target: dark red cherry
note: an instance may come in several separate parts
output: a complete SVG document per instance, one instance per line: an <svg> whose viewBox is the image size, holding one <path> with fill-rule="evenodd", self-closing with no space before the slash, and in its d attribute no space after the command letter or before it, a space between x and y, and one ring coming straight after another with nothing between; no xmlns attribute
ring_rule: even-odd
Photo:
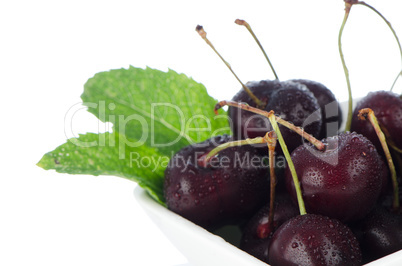
<svg viewBox="0 0 402 266"><path fill-rule="evenodd" d="M366 263L380 258L402 249L402 214L392 212L385 208L379 205L377 205L375 209L367 215L367 216L352 227L361 246L363 257L363 261Z"/></svg>
<svg viewBox="0 0 402 266"><path fill-rule="evenodd" d="M234 223L242 219L247 219L257 211L269 198L269 184L268 169L265 162L257 153L256 149L249 145L233 147L224 150L210 160L205 168L201 162L208 152L217 146L232 140L230 136L225 135L211 138L203 142L185 147L173 156L165 172L164 192L168 208L199 225L212 230L226 223Z"/></svg>
<svg viewBox="0 0 402 266"><path fill-rule="evenodd" d="M308 133L316 137L318 137L321 130L322 120L320 108L316 99L312 93L308 89L305 85L288 81L281 82L281 89L273 92L269 101L265 109L267 111L273 110L277 116L297 126L301 126ZM284 138L289 151L292 151L303 143L304 139L299 135L291 130L281 125L279 127Z"/></svg>
<svg viewBox="0 0 402 266"><path fill-rule="evenodd" d="M298 209L287 194L276 195L275 202L274 218L272 226L269 225L269 204L267 204L258 211L250 220L246 225L243 231L242 237L239 248L261 260L268 263L268 249L271 238L274 232L282 223L299 214L299 210Z"/></svg>
<svg viewBox="0 0 402 266"><path fill-rule="evenodd" d="M309 144L301 146L294 151L291 156L299 179L304 201L308 213L316 213L328 216L346 222L359 220L369 213L374 206L383 188L384 170L385 165L371 142L361 134L346 132L333 137L323 139L327 146L325 151L319 151ZM296 201L296 195L290 171L286 170L286 184L289 192Z"/></svg>
<svg viewBox="0 0 402 266"><path fill-rule="evenodd" d="M358 102L353 114L353 117L351 126L351 130L359 133L367 137L376 147L381 154L383 151L381 145L371 123L368 121L363 121L358 119L357 115L360 109L367 108L371 108L376 116L381 126L383 126L389 134L392 140L400 150L402 147L402 99L395 93L388 91L378 91L374 92L370 92L368 95Z"/></svg>
<svg viewBox="0 0 402 266"><path fill-rule="evenodd" d="M248 84L253 92L258 98L266 103L265 110L269 111L273 110L276 115L292 123L297 126L302 126L306 132L318 137L322 125L321 115L317 101L313 94L309 91L305 85L298 83L288 81L282 82L276 80L272 81L264 81ZM231 122L231 126L234 133L234 138L240 139L260 137L264 136L267 132L273 130L268 119L248 111L241 110L230 106L229 111L229 115ZM280 126L283 135L289 150L291 151L303 143L302 137L287 128ZM255 107L255 103L252 102L248 95L244 92L240 91L232 100L238 102L243 102Z"/></svg>
<svg viewBox="0 0 402 266"><path fill-rule="evenodd" d="M389 209L391 209L393 205L394 195L393 190L392 183L390 179L389 172L387 178L389 180L385 190L381 193L381 196L378 203L379 204L384 208ZM398 176L397 174L398 191L399 203L401 207L402 205L402 173Z"/></svg>
<svg viewBox="0 0 402 266"><path fill-rule="evenodd" d="M269 131L266 130L271 128L268 118L266 118L260 115L234 107L229 107L228 111L234 138L237 139L253 138L263 136ZM257 81L249 82L246 84L252 93L265 104L269 102L273 92L281 88L281 82L277 80L263 80L261 81ZM254 101L249 96L243 88L233 97L232 101L246 103L253 107L257 107Z"/></svg>
<svg viewBox="0 0 402 266"><path fill-rule="evenodd" d="M339 103L336 99L334 94L323 84L315 81L303 79L293 79L289 81L291 81L303 84L312 92L315 98L316 98L321 110L322 120L322 125L321 130L319 136L319 140L327 137L334 136L338 133L339 128L342 123L342 114L341 109Z"/></svg>
<svg viewBox="0 0 402 266"><path fill-rule="evenodd" d="M284 223L277 229L272 238L269 249L269 263L272 265L278 265L282 266L291 265L301 265L305 266L312 265L361 265L361 253L358 242L350 229L339 221L335 219L331 219L325 216L310 214L296 216Z"/></svg>

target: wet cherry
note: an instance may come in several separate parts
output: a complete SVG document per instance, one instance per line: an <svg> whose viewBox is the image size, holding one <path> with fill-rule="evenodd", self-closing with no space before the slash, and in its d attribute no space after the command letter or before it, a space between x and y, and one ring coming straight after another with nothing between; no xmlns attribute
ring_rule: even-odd
<svg viewBox="0 0 402 266"><path fill-rule="evenodd" d="M299 83L306 85L308 89L312 92L315 98L316 98L321 110L322 120L322 125L320 133L318 137L321 139L332 136L338 134L338 130L342 123L342 114L341 109L339 103L336 99L334 94L326 86L321 83L315 81L303 79L292 79L291 81Z"/></svg>
<svg viewBox="0 0 402 266"><path fill-rule="evenodd" d="M302 126L305 131L317 137L320 133L322 124L320 108L316 99L313 94L309 91L305 85L289 81L282 82L275 80L273 81L263 81L255 83L251 83L251 88L255 88L258 94L264 102L266 111L274 111L276 115L292 123L297 126ZM233 132L236 139L240 139L260 137L264 136L267 132L273 130L268 119L256 114L237 108L230 107L228 115L230 119ZM299 135L288 129L280 126L283 135L287 142L288 148L291 152L303 143L303 139ZM236 102L242 102L254 107L256 106L244 92L240 91L232 100Z"/></svg>
<svg viewBox="0 0 402 266"><path fill-rule="evenodd" d="M290 219L277 229L272 238L269 248L269 263L272 265L279 265L283 266L288 265L361 265L361 253L358 242L350 229L336 219L331 219L325 216L313 214L300 215Z"/></svg>
<svg viewBox="0 0 402 266"><path fill-rule="evenodd" d="M269 190L269 184L268 171L265 163L254 148L249 145L229 148L221 152L210 161L206 166L201 163L204 156L215 147L231 140L230 136L225 135L212 138L200 143L187 146L173 156L165 172L164 190L167 207L173 211L201 226L210 229L216 228L223 224L234 223L243 219L247 219L252 215L268 200Z"/></svg>
<svg viewBox="0 0 402 266"><path fill-rule="evenodd" d="M371 212L363 219L356 224L353 225L352 228L361 246L364 262L367 263L402 249L402 214L397 212L393 212L379 205L377 205L375 209Z"/></svg>
<svg viewBox="0 0 402 266"><path fill-rule="evenodd" d="M347 132L323 140L327 143L327 147L325 151L318 151L310 145L303 145L296 149L292 154L292 159L295 166L302 190L307 212L322 214L346 222L359 220L369 213L374 206L383 188L384 170L385 165L373 144L366 138L360 134ZM289 193L296 198L290 172L286 171L286 182Z"/></svg>
<svg viewBox="0 0 402 266"><path fill-rule="evenodd" d="M268 263L268 249L271 238L276 229L283 223L295 216L299 215L298 209L287 194L277 195L275 202L274 218L272 228L269 224L269 204L266 205L257 212L250 220L244 228L240 245L241 249L263 261Z"/></svg>
<svg viewBox="0 0 402 266"><path fill-rule="evenodd" d="M369 108L373 110L380 124L388 133L390 138L397 148L402 149L402 99L396 94L389 91L378 91L374 92L370 92L368 95L358 102L353 114L351 129L365 136L375 145L378 150L382 153L381 145L375 132L371 124L366 121L359 120L357 116L359 110L363 108Z"/></svg>

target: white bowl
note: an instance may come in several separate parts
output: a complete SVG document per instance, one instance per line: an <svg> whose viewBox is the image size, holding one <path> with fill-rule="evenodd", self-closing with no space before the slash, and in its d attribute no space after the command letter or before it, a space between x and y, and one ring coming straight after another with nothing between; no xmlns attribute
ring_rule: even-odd
<svg viewBox="0 0 402 266"><path fill-rule="evenodd" d="M143 189L137 186L134 192L135 198L147 214L161 230L178 250L185 256L192 265L212 266L215 265L245 266L249 265L258 266L266 266L268 265L236 247L240 240L240 231L237 227L229 226L216 231L212 233L186 219L162 206L151 198ZM365 265L376 266L382 265L393 266L402 266L402 250L394 253ZM343 113L343 124L341 128L343 128L346 120L347 104L345 101L341 106Z"/></svg>
<svg viewBox="0 0 402 266"><path fill-rule="evenodd" d="M237 228L229 227L218 231L213 234L188 220L162 206L151 198L146 191L137 186L134 191L135 198L140 205L151 219L161 230L178 250L183 254L192 265L209 266L220 266L224 265L237 266L267 266L267 264L259 260L226 241L228 235L231 234L232 239L229 242L235 242L239 240L239 234ZM375 266L383 265L392 266L402 266L402 250L397 252L372 262L366 265Z"/></svg>

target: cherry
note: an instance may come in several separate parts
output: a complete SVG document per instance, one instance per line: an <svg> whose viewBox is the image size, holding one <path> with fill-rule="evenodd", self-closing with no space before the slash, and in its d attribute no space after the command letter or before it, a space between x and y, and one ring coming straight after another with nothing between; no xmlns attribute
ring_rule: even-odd
<svg viewBox="0 0 402 266"><path fill-rule="evenodd" d="M396 212L392 212L381 206L377 205L374 210L369 213L365 218L352 226L352 229L356 236L360 244L364 262L367 263L402 249L402 214Z"/></svg>
<svg viewBox="0 0 402 266"><path fill-rule="evenodd" d="M345 13L344 18L339 31L338 40L338 44L339 52L346 80L348 89L349 100L348 107L348 115L346 123L346 129L347 131L351 130L353 107L353 103L351 85L349 75L349 71L346 64L343 53L342 44L342 37L344 29L352 8L352 6L356 5L360 5L364 6L368 8L378 15L387 25L393 34L398 46L401 58L402 60L402 47L398 37L390 22L377 10L372 6L368 4L363 1L353 0L344 0L345 4ZM398 74L393 84L392 83L391 92L399 77L402 76L402 71L398 69ZM363 106L363 108L372 108L367 106Z"/></svg>
<svg viewBox="0 0 402 266"><path fill-rule="evenodd" d="M357 240L350 229L337 220L324 216L313 214L307 214L302 193L304 189L299 184L297 164L294 164L276 120L282 124L286 125L282 119L275 116L273 111L264 112L256 108L234 102L221 101L217 104L215 109L228 105L257 113L266 116L271 124L280 144L289 167L290 179L293 185L292 190L299 206L300 215L290 219L279 227L275 232L275 214L272 215L273 206L271 201L268 222L264 224L259 224L254 230L259 238L264 238L267 244L269 241L268 255L264 246L257 248L258 255L264 260L268 257L268 262L276 265L361 265L361 254ZM363 158L363 164L376 163L371 157L380 158L373 145L364 137L355 133L345 133L347 141L342 142L342 138L338 136L331 139L341 138L341 146L346 146L344 142L352 142L363 153L363 157L369 157L366 163ZM338 150L337 142L330 141L327 149L317 140L312 142L315 146L309 146L303 145L296 149L293 155L301 148L309 148L308 153L312 154L314 150L320 153L324 153L330 150ZM366 193L374 191L374 205L381 191L381 172L375 165L374 179L366 178L371 182L379 181L379 186L369 184ZM353 178L357 177L358 172L364 170L355 165L360 161L354 160L351 167L345 166L350 171ZM269 137L270 133L267 133L270 158L270 166L272 166L273 149ZM259 138L243 141L243 143L263 143L263 138ZM352 189L360 196L365 196L356 189ZM359 145L360 137L364 140L364 145ZM295 132L299 131L295 127L291 127ZM217 152L213 151L207 157L211 156ZM271 167L271 179L274 172ZM220 147L219 152L225 147ZM269 238L273 231L272 239ZM315 150L316 145L320 149ZM373 197L372 192L369 196ZM312 138L307 137L310 141Z"/></svg>
<svg viewBox="0 0 402 266"><path fill-rule="evenodd" d="M337 220L328 218L329 217L313 214L306 214L294 217L284 223L277 229L272 238L269 248L269 263L272 265L336 265L361 265L361 253L358 242L356 238L348 227Z"/></svg>
<svg viewBox="0 0 402 266"><path fill-rule="evenodd" d="M257 153L256 149L249 145L233 147L224 150L214 157L205 165L203 159L209 151L221 144L226 143L233 139L226 135L213 137L201 143L190 145L177 152L172 158L165 172L164 190L167 207L171 210L201 226L212 230L224 224L234 223L242 219L247 219L252 215L268 200L269 188L268 170L262 159Z"/></svg>
<svg viewBox="0 0 402 266"><path fill-rule="evenodd" d="M336 99L334 94L323 84L315 81L303 79L293 79L289 81L291 81L303 84L312 92L315 98L316 98L321 110L322 120L322 125L321 130L319 135L319 139L336 135L340 126L342 123L342 114L341 109L339 103Z"/></svg>
<svg viewBox="0 0 402 266"><path fill-rule="evenodd" d="M273 111L286 120L297 126L303 126L307 132L317 137L321 130L322 121L321 112L316 112L319 108L317 100L304 84L288 81L280 82L265 52L246 21L242 20L236 20L237 24L246 26L257 42L262 50L272 69L277 79L273 81L265 80L258 82L250 82L246 85L240 80L231 67L229 63L224 60L209 40L205 31L202 26L198 25L195 29L199 34L220 58L225 64L242 86L242 90L233 97L232 101L245 103L253 107L268 111ZM255 114L242 110L234 110L230 107L228 114L234 138L239 140L248 138L263 137L267 132L272 130L272 128L266 119ZM302 144L302 139L293 132L283 128L284 136L288 142L288 147L290 151Z"/></svg>
<svg viewBox="0 0 402 266"><path fill-rule="evenodd" d="M310 145L304 145L299 147L292 153L292 157L300 183L307 211L324 215L346 222L359 220L369 213L374 206L383 188L384 169L385 165L373 144L366 138L360 134L347 132L322 140L327 143L327 148L323 151L318 151ZM296 196L291 176L289 170L286 173L286 182L288 190L294 200Z"/></svg>
<svg viewBox="0 0 402 266"><path fill-rule="evenodd" d="M254 137L264 136L268 132L271 127L268 118L237 108L229 107L228 114L231 124L231 128L235 139L256 138ZM277 80L264 80L258 81L249 82L246 84L253 94L264 102L265 106L267 104L273 92L281 88L281 83ZM254 101L250 97L245 90L242 89L231 99L236 102L243 102L253 107L257 107Z"/></svg>
<svg viewBox="0 0 402 266"><path fill-rule="evenodd" d="M287 194L283 194L276 197L275 204L274 217L273 221L269 221L269 215L270 207L268 204L261 208L248 222L243 230L242 237L239 248L263 261L268 263L268 249L271 238L275 230L283 223L298 214L298 209ZM272 222L272 226L268 225Z"/></svg>
<svg viewBox="0 0 402 266"><path fill-rule="evenodd" d="M359 241L360 241L365 260L368 262L389 254L402 248L402 218L400 206L400 192L399 188L400 184L398 180L396 169L387 144L386 138L380 126L377 118L373 110L369 108L364 108L358 112L359 119L363 121L368 120L374 129L386 157L393 186L393 191L391 200L387 201L387 195L381 199L374 210L355 226Z"/></svg>
<svg viewBox="0 0 402 266"><path fill-rule="evenodd" d="M313 94L309 91L305 85L289 81L281 82L275 80L273 81L262 81L251 84L256 93L265 104L264 110L268 111L272 110L280 117L292 123L296 126L302 126L306 131L314 136L318 136L321 130L321 113L316 111L320 108L316 99ZM267 132L273 130L267 118L261 116L241 109L230 107L228 113L231 123L234 138L239 139L262 137ZM280 127L282 132L287 142L288 148L291 151L303 143L302 138L292 131L286 128ZM251 106L255 106L245 92L241 91L233 97L233 101L246 103Z"/></svg>
<svg viewBox="0 0 402 266"><path fill-rule="evenodd" d="M383 192L382 190L381 196L378 202L382 207L387 209L391 209L393 205L395 195L392 192L392 186L390 183L392 182L388 182L388 185L387 185L385 190ZM402 197L402 176L398 176L397 178L398 188L398 195L399 205L401 205Z"/></svg>
<svg viewBox="0 0 402 266"><path fill-rule="evenodd" d="M373 110L369 108L364 108L359 111L358 116L359 120L364 121L368 120L374 130L381 145L382 151L388 165L390 176L392 183L392 190L393 194L392 203L392 207L393 211L399 210L399 187L397 173L393 158L392 158L390 150L385 135L381 128L377 118ZM382 193L384 196L384 191L387 192L387 188L384 182ZM396 158L400 158L397 155Z"/></svg>
<svg viewBox="0 0 402 266"><path fill-rule="evenodd" d="M309 133L317 138L321 130L322 121L321 120L321 114L319 111L319 106L315 97L307 88L307 87L301 84L292 82L282 82L282 89L273 92L272 96L265 109L268 111L273 110L277 116L297 126L303 127L306 132ZM286 141L287 146L290 152L303 143L303 139L290 129L280 126L283 136Z"/></svg>
<svg viewBox="0 0 402 266"><path fill-rule="evenodd" d="M365 136L375 145L378 150L382 153L382 148L375 131L371 124L366 121L359 120L357 115L360 109L365 108L369 108L373 110L382 128L386 130L385 134L388 134L390 139L398 149L402 149L402 99L396 94L389 91L378 91L374 92L370 92L368 95L358 102L353 114L351 129Z"/></svg>

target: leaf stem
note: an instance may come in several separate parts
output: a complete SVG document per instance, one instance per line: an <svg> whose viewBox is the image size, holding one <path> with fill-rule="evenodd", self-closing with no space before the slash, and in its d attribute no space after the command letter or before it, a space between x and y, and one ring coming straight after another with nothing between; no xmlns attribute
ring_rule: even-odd
<svg viewBox="0 0 402 266"><path fill-rule="evenodd" d="M302 192L300 186L300 185L295 168L289 152L286 145L278 125L274 115L269 115L269 119L274 130L277 136L278 140L286 159L290 171L292 175L293 180L298 202L300 214L301 215L307 214L302 196Z"/></svg>
<svg viewBox="0 0 402 266"><path fill-rule="evenodd" d="M273 115L274 112L272 110L269 112L256 108L253 107L246 104L236 102L232 101L221 101L216 104L215 109L215 113L217 113L217 110L226 105L235 107L243 109L254 113L259 114L268 118L271 116L275 117L276 121L282 125L297 133L298 134L309 141L311 143L319 150L324 150L326 145L311 135L304 131L304 129L300 127L298 127L283 119L277 116Z"/></svg>
<svg viewBox="0 0 402 266"><path fill-rule="evenodd" d="M389 168L391 173L391 177L393 186L393 191L394 195L393 200L393 210L398 210L399 208L399 191L397 178L395 166L393 162L392 157L389 150L385 136L382 130L381 129L377 119L373 111L369 108L365 108L360 110L358 115L359 119L364 120L368 119L374 128L375 131L379 139L385 154Z"/></svg>
<svg viewBox="0 0 402 266"><path fill-rule="evenodd" d="M260 42L257 37L254 33L251 27L245 20L237 19L235 21L236 24L245 26L256 42L261 50L269 65L277 81L278 80L279 80L278 76L269 58Z"/></svg>

